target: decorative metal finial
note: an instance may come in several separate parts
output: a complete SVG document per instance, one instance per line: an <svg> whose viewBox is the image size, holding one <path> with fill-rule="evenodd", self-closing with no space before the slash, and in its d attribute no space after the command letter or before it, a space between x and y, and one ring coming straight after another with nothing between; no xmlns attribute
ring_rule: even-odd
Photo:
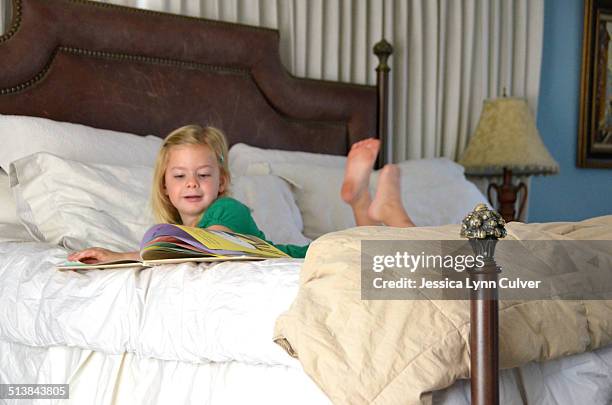
<svg viewBox="0 0 612 405"><path fill-rule="evenodd" d="M497 211L489 210L486 204L481 203L476 206L473 211L466 216L462 221L461 234L460 232L461 237L466 237L470 239L497 239L504 238L507 234L505 227L506 222Z"/></svg>
<svg viewBox="0 0 612 405"><path fill-rule="evenodd" d="M379 60L379 64L376 69L378 71L389 71L390 69L387 63L389 56L393 53L393 49L392 45L383 38L379 42L375 44L373 50L375 54Z"/></svg>

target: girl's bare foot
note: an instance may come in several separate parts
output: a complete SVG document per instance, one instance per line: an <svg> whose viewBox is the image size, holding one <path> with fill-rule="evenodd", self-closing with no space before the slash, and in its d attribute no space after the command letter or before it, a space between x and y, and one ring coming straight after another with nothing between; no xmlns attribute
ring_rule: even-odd
<svg viewBox="0 0 612 405"><path fill-rule="evenodd" d="M348 204L352 205L359 202L367 192L369 200L369 179L380 148L380 143L379 139L370 138L353 144L348 155L343 184L341 190L341 197Z"/></svg>
<svg viewBox="0 0 612 405"><path fill-rule="evenodd" d="M414 225L404 208L401 200L400 179L400 171L398 165L388 164L383 167L379 177L375 197L368 210L368 214L371 219L382 223L389 226L400 227L409 227Z"/></svg>

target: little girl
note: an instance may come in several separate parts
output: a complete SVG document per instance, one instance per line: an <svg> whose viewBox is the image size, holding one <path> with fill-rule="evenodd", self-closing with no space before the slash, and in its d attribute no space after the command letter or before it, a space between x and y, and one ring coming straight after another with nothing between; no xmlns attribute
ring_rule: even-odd
<svg viewBox="0 0 612 405"><path fill-rule="evenodd" d="M252 235L265 240L265 235L257 226L247 206L227 195L231 179L227 158L228 154L227 142L222 132L215 128L189 125L174 131L167 136L157 156L154 172L151 201L154 214L158 222L184 225ZM393 165L386 165L381 174L375 198L371 200L368 190L369 177L379 149L379 140L369 139L354 144L348 156L344 183L342 189L342 198L352 207L357 225L413 226L401 203L399 188L399 169ZM139 252L115 252L102 248L93 247L69 255L68 260L89 263L126 259L139 260ZM284 245L274 244L277 248L295 258L304 258L309 246Z"/></svg>
<svg viewBox="0 0 612 405"><path fill-rule="evenodd" d="M215 128L189 125L174 131L167 136L157 156L154 172L151 201L154 215L158 222L176 224L252 235L265 240L265 235L257 226L247 206L227 195L231 179L227 158L228 150L226 139L222 132ZM139 260L139 252L121 253L95 247L76 252L68 256L68 260L89 263L104 261L128 259ZM274 244L277 248L292 257L301 258L305 256L308 246L282 245Z"/></svg>

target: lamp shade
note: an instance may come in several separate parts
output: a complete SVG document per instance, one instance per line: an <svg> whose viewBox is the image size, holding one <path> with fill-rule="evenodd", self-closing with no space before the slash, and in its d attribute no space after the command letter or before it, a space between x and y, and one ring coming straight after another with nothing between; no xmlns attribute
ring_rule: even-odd
<svg viewBox="0 0 612 405"><path fill-rule="evenodd" d="M559 167L546 148L539 134L532 114L525 100L520 98L504 97L485 101L478 125L463 156L459 161L465 168L466 174L477 175L495 175L502 174L504 168L510 169L516 174L531 175L554 174L558 172Z"/></svg>

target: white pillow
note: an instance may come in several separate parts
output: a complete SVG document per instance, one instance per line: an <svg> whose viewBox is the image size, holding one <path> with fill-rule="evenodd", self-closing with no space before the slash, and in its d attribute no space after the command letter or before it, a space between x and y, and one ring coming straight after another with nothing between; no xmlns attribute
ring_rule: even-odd
<svg viewBox="0 0 612 405"><path fill-rule="evenodd" d="M21 241L34 241L27 230L21 223L17 215L17 208L14 200L12 191L10 187L9 176L4 170L0 168L0 242Z"/></svg>
<svg viewBox="0 0 612 405"><path fill-rule="evenodd" d="M465 179L462 167L447 159L423 159L404 162L400 164L401 178L402 202L413 222L419 226L434 226L460 222L478 203L485 203L486 199L474 185ZM314 239L326 233L356 226L350 206L341 200L340 191L344 176L344 168L308 166L285 163L268 164L270 172L284 178L293 185L297 203L301 211L304 224L304 236ZM371 178L370 191L374 197L378 173L374 172ZM261 173L262 165L254 165L252 169Z"/></svg>
<svg viewBox="0 0 612 405"><path fill-rule="evenodd" d="M337 168L285 163L268 164L267 166L272 173L286 180L292 185L296 201L301 213L304 225L304 235L309 238L314 239L326 233L349 228L355 226L355 223L351 208L340 198L340 191L343 180L344 168ZM263 165L252 165L251 169L260 172Z"/></svg>
<svg viewBox="0 0 612 405"><path fill-rule="evenodd" d="M71 249L80 249L91 246L99 246L119 251L137 251L143 233L154 223L148 203L152 181L153 168L141 166L122 166L95 164L87 164L62 158L46 153L38 153L18 160L11 164L9 173L17 207L18 216L31 234L38 240L62 245Z"/></svg>
<svg viewBox="0 0 612 405"><path fill-rule="evenodd" d="M16 207L10 187L8 174L4 170L0 169L0 223L7 224L20 224L19 219L16 212L17 211Z"/></svg>
<svg viewBox="0 0 612 405"><path fill-rule="evenodd" d="M243 176L233 179L231 189L232 196L251 208L253 217L257 225L265 234L267 239L278 244L306 245L311 241L302 234L303 223L301 215L288 184L279 177L271 175L261 176Z"/></svg>
<svg viewBox="0 0 612 405"><path fill-rule="evenodd" d="M335 167L344 167L346 160L346 156L319 154L304 152L289 151L269 149L263 149L247 145L242 143L239 143L232 146L229 151L229 160L230 170L232 174L237 176L249 174L249 166L258 163L292 163L316 166Z"/></svg>
<svg viewBox="0 0 612 405"><path fill-rule="evenodd" d="M0 242L35 242L36 240L32 238L30 234L26 228L20 223L0 223Z"/></svg>
<svg viewBox="0 0 612 405"><path fill-rule="evenodd" d="M42 118L20 116L0 115L0 163L0 167L8 172L10 163L21 158L37 152L48 152L69 159L97 163L120 165L126 166L133 165L153 166L157 152L162 144L162 139L151 135L144 137L131 134L93 128L82 125L54 121Z"/></svg>
<svg viewBox="0 0 612 405"><path fill-rule="evenodd" d="M405 161L398 163L401 172L402 186L417 187L425 187L436 183L457 180L465 180L464 171L464 167L446 158L432 158L430 159L417 159ZM380 171L374 171L371 177L371 179L376 185Z"/></svg>
<svg viewBox="0 0 612 405"><path fill-rule="evenodd" d="M405 208L415 223L420 226L435 226L460 223L467 214L472 211L477 204L484 203L488 205L488 200L473 183L465 178L463 166L446 158L433 158L431 159L416 159L398 163L401 173L401 179L402 201ZM377 184L379 171L373 174L372 178L373 184Z"/></svg>

